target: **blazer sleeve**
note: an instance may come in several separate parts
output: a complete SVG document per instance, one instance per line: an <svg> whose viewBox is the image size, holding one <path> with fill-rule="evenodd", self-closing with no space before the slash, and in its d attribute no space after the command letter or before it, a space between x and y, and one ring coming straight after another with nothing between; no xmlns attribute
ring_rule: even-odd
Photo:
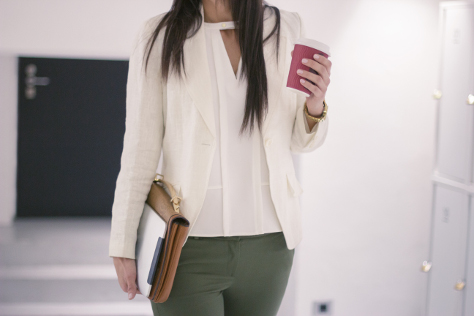
<svg viewBox="0 0 474 316"><path fill-rule="evenodd" d="M296 154L313 151L324 143L327 134L329 118L327 114L326 119L314 125L312 129L310 130L304 111L304 104L307 97L297 94L297 105L296 116L294 122L290 147L290 151ZM306 37L306 32L304 23L298 12L292 12L296 16L296 20L299 21L299 37Z"/></svg>
<svg viewBox="0 0 474 316"><path fill-rule="evenodd" d="M113 204L109 248L109 257L122 257L135 259L135 246L137 238L137 230L147 196L155 176L162 148L162 140L164 132L163 115L163 89L159 69L161 48L157 39L152 51L146 74L144 72L144 63L143 59L148 39L155 27L150 25L153 18L142 23L134 40L130 57L126 89L126 109L125 130L120 170L117 178Z"/></svg>

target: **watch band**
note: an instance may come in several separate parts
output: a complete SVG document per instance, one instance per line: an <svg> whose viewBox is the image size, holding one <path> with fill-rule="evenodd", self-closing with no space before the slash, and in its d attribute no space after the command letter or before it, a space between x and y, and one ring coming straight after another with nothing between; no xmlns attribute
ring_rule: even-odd
<svg viewBox="0 0 474 316"><path fill-rule="evenodd" d="M313 116L309 114L306 102L305 100L304 107L304 112L306 116L317 123L324 120L326 118L327 112L328 107L324 99L323 101L323 105L324 105L323 109L323 113L318 117Z"/></svg>

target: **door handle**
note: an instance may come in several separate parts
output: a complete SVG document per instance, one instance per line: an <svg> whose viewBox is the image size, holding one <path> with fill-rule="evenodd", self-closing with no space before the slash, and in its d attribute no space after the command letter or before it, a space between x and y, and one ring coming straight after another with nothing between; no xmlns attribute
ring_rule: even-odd
<svg viewBox="0 0 474 316"><path fill-rule="evenodd" d="M469 94L467 98L467 104L470 105L474 105L474 96L473 94Z"/></svg>
<svg viewBox="0 0 474 316"><path fill-rule="evenodd" d="M437 100L441 99L442 95L442 92L439 90L434 90L433 93L433 98Z"/></svg>
<svg viewBox="0 0 474 316"><path fill-rule="evenodd" d="M432 263L427 261L424 261L422 264L421 270L424 272L429 272L430 268L431 270Z"/></svg>
<svg viewBox="0 0 474 316"><path fill-rule="evenodd" d="M37 67L35 64L28 64L25 68L26 77L25 78L25 97L28 99L34 99L36 96L36 86L45 86L49 85L50 81L50 78L46 77L36 77Z"/></svg>
<svg viewBox="0 0 474 316"><path fill-rule="evenodd" d="M458 280L458 281L455 286L455 289L459 291L463 290L465 286L465 282L461 280Z"/></svg>

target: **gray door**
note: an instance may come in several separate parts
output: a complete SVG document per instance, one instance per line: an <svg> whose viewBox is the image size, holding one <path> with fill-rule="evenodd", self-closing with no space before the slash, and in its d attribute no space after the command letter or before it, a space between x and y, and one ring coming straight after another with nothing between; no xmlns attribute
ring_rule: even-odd
<svg viewBox="0 0 474 316"><path fill-rule="evenodd" d="M468 225L468 195L460 191L437 185L434 190L435 195L433 219L433 234L431 254L432 267L429 273L428 298L428 316L462 316L463 300L463 295L464 291L454 289L458 281L465 281L465 271Z"/></svg>
<svg viewBox="0 0 474 316"><path fill-rule="evenodd" d="M110 216L116 178L119 171L125 124L125 102L128 61L34 58L20 57L19 61L18 130L17 201L17 216Z"/></svg>

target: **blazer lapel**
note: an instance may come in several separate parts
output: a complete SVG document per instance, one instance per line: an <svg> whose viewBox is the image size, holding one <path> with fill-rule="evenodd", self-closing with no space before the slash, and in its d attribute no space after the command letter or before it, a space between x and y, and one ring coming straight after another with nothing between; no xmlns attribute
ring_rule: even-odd
<svg viewBox="0 0 474 316"><path fill-rule="evenodd" d="M214 118L211 81L208 64L206 43L204 27L202 25L194 36L186 40L183 47L185 68L184 82L187 90L194 102L213 137L216 137L216 128ZM267 115L263 123L263 132L267 129L269 120L278 105L279 96L283 88L284 70L284 65L286 50L286 41L283 35L280 40L280 47L278 69L276 65L275 37L265 43L264 48L265 63L268 81L268 96L269 106ZM275 23L275 15L269 15L270 10L266 10L264 18L264 25L263 38L265 38L271 31ZM203 17L204 11L201 3L200 10Z"/></svg>
<svg viewBox="0 0 474 316"><path fill-rule="evenodd" d="M278 109L280 105L280 95L287 84L284 85L284 80L287 76L287 69L285 63L287 52L287 42L286 37L282 34L280 38L279 48L278 63L277 65L276 46L276 36L274 33L271 39L267 40L263 47L267 79L268 105L268 112L263 122L262 133L265 136L271 119L273 115ZM272 30L276 21L275 13L270 15L271 10L266 10L264 24L263 39L265 39ZM284 22L281 22L281 26L283 26Z"/></svg>
<svg viewBox="0 0 474 316"><path fill-rule="evenodd" d="M186 88L193 100L195 105L198 109L209 130L214 137L216 136L212 99L211 81L208 64L206 43L204 26L202 24L201 26L195 35L185 41L183 48L185 68L185 73L184 80ZM203 6L201 3L201 13L204 18Z"/></svg>

